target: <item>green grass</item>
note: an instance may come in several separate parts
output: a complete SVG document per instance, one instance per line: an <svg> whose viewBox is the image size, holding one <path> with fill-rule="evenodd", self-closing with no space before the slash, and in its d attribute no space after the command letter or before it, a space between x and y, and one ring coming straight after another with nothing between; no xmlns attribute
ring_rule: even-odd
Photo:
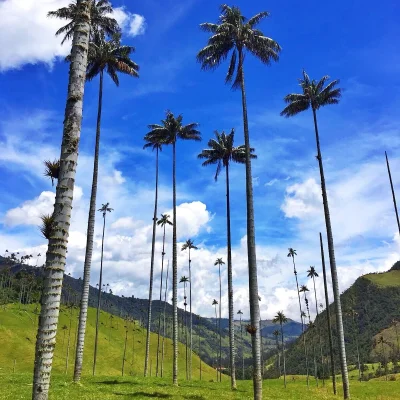
<svg viewBox="0 0 400 400"><path fill-rule="evenodd" d="M398 270L392 270L394 271L390 271L382 273L374 274L369 274L363 276L368 279L380 287L399 287L400 285L400 271Z"/></svg>
<svg viewBox="0 0 400 400"><path fill-rule="evenodd" d="M238 391L230 392L228 380L221 383L195 380L191 382L181 380L179 388L172 386L170 379L134 377L113 377L107 376L85 377L81 385L72 384L70 378L57 374L53 378L50 396L50 400L69 400L74 399L91 400L100 399L104 400L161 398L174 400L183 399L191 400L226 399L252 399L252 381L238 381ZM318 388L312 385L307 389L305 381L297 377L293 382L290 376L286 390L283 386L283 380L264 380L264 399L275 399L306 400L315 399L327 400L340 399L342 395L340 389L337 397L332 395L330 385ZM351 382L351 399L380 400L391 400L400 398L400 382L369 381L371 382ZM31 374L0 375L2 389L0 393L0 399L8 400L29 399L31 392Z"/></svg>

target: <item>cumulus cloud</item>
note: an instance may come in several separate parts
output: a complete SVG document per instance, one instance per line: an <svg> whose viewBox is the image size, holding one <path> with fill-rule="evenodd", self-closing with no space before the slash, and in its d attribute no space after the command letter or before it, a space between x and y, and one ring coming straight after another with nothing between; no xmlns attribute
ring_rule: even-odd
<svg viewBox="0 0 400 400"><path fill-rule="evenodd" d="M133 37L144 34L147 26L146 21L144 16L138 14L134 14L126 11L125 7L119 7L114 9L113 17L115 18L123 31L129 36Z"/></svg>

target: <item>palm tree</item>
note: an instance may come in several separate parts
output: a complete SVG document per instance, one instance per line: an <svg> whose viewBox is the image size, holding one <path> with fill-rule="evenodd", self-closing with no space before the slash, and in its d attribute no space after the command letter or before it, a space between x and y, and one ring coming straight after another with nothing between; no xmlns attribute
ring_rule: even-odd
<svg viewBox="0 0 400 400"><path fill-rule="evenodd" d="M219 335L219 359L220 379L221 382L221 369L222 363L221 365L222 353L222 345L221 324L221 316L222 296L221 273L221 266L226 264L223 262L222 258L217 258L217 259L214 264L214 267L218 265L219 273L219 321L218 325Z"/></svg>
<svg viewBox="0 0 400 400"><path fill-rule="evenodd" d="M188 282L190 282L188 277L184 276L182 276L179 282L184 284L184 310L185 308L184 315L184 327L186 335L185 339L186 361L186 377L187 381L189 379L188 364L188 342L187 321L187 303L186 286Z"/></svg>
<svg viewBox="0 0 400 400"><path fill-rule="evenodd" d="M385 351L384 345L386 342L383 337L384 336L380 336L377 342L377 344L381 344L382 358L381 365L384 366L385 371L386 381L388 380L387 369L387 363Z"/></svg>
<svg viewBox="0 0 400 400"><path fill-rule="evenodd" d="M107 211L112 213L113 209L109 207L109 203L105 203L107 204L102 204L102 206L99 210L103 215L103 225L102 240L101 255L101 259L99 279L99 284L98 297L96 317L95 345L94 352L93 373L93 377L95 374L96 365L97 357L98 337L98 333L100 314L102 286L103 262L104 239L105 233L105 227Z"/></svg>
<svg viewBox="0 0 400 400"><path fill-rule="evenodd" d="M310 266L310 268L307 272L307 277L311 277L313 280L314 291L315 299L316 314L317 318L319 316L318 305L316 290L315 279L316 277L320 277L316 271L314 266ZM324 360L322 347L321 334L320 327L318 327L318 333L320 349L321 363L322 369L322 373L323 387L325 384L325 373Z"/></svg>
<svg viewBox="0 0 400 400"><path fill-rule="evenodd" d="M193 352L192 343L192 288L191 267L191 263L190 250L193 249L198 249L194 244L192 240L188 239L183 245L181 249L181 251L188 249L189 274L189 298L190 320L190 348L189 369L189 373L190 381L192 378L192 350Z"/></svg>
<svg viewBox="0 0 400 400"><path fill-rule="evenodd" d="M326 305L327 323L328 334L330 351L331 371L333 391L336 396L336 380L335 367L333 347L333 342L331 324L328 293L327 284L324 253L322 237L322 233L319 233L322 265L324 285L324 289Z"/></svg>
<svg viewBox="0 0 400 400"><path fill-rule="evenodd" d="M249 19L243 16L238 7L230 7L225 4L221 6L221 13L218 23L204 23L200 25L201 29L211 34L207 44L197 55L197 59L204 70L215 70L231 54L229 67L225 82L230 83L235 75L232 88L241 88L246 159L246 189L247 211L247 232L249 277L250 309L251 325L255 327L258 323L259 317L257 270L255 240L253 193L251 165L251 151L248 122L244 73L244 60L246 51L254 55L265 64L269 65L273 61L278 61L280 49L279 44L264 35L256 26L270 14L266 12L261 12ZM252 337L254 382L254 393L257 400L262 399L262 385L260 347L260 333L257 329Z"/></svg>
<svg viewBox="0 0 400 400"><path fill-rule="evenodd" d="M217 300L215 298L212 303L213 306L215 306L215 312L216 328L216 332L218 332L218 320L217 309L217 305L219 304ZM216 360L217 368L216 366L217 378L217 383L219 379L218 364L218 352L217 350Z"/></svg>
<svg viewBox="0 0 400 400"><path fill-rule="evenodd" d="M327 194L320 143L317 120L317 110L324 106L332 104L338 104L341 96L341 89L337 87L339 80L335 80L324 86L330 77L324 76L320 81L311 80L303 69L303 78L299 82L303 93L299 94L290 94L286 96L284 100L288 105L280 114L286 117L291 117L310 108L312 109L316 137L317 151L317 158L319 165L321 184L323 203L328 241L328 248L330 261L335 308L336 308L336 320L340 351L341 371L342 375L344 399L350 398L350 392L346 356L345 343L343 325L340 295L334 249L332 229Z"/></svg>
<svg viewBox="0 0 400 400"><path fill-rule="evenodd" d="M307 348L306 343L306 339L304 327L305 324L304 319L306 315L305 314L302 309L301 304L299 287L298 282L296 266L295 261L295 256L297 256L297 254L296 250L292 248L288 248L288 253L287 257L291 257L292 259L297 290L299 306L299 309L301 318L302 330L303 344L305 357L306 367L306 376L307 388L309 385L309 380L308 359Z"/></svg>
<svg viewBox="0 0 400 400"><path fill-rule="evenodd" d="M236 313L239 314L240 320L240 328L241 334L242 352L242 379L244 380L245 373L244 364L244 350L243 335L242 318L243 312L240 310Z"/></svg>
<svg viewBox="0 0 400 400"><path fill-rule="evenodd" d="M231 388L235 391L236 387L235 365L234 358L234 329L233 325L234 321L233 298L232 269L231 242L230 210L229 169L230 161L241 164L245 164L246 160L245 145L234 147L234 128L229 135L222 132L215 131L216 139L210 139L208 143L208 149L204 149L197 157L201 159L205 159L202 166L217 165L215 176L215 182L217 180L222 168L225 167L226 177L226 199L227 221L227 254L228 264L227 268L228 276L228 291L229 313L229 327L230 349ZM250 158L256 158L256 155L252 154ZM253 153L255 149L251 148L251 153Z"/></svg>
<svg viewBox="0 0 400 400"><path fill-rule="evenodd" d="M162 299L163 277L164 262L165 250L165 235L166 225L173 225L169 220L169 215L165 214L161 214L161 217L158 221L155 217L153 221L163 228L163 236L162 259L161 267L160 290L160 295L159 300L160 302L158 328L157 350L156 369L156 377L158 377L159 365L159 350L160 342L161 320L161 303ZM158 144L154 144L153 147L156 146L157 154L156 168L157 172L156 177L156 194L155 211L157 207L158 179L158 150L162 147ZM153 252L155 243L155 229L153 226L153 234L152 255L152 259L154 262L154 256ZM152 292L153 274L153 264L151 270L150 287ZM151 342L146 343L146 350L147 354L146 358L148 358L148 351L147 346ZM164 325L165 323L165 304L164 306ZM149 299L149 308L150 306L151 299ZM162 375L162 365L161 367L161 377ZM151 316L151 309L150 314L149 320ZM164 343L164 337L163 340Z"/></svg>
<svg viewBox="0 0 400 400"><path fill-rule="evenodd" d="M124 350L123 354L122 367L122 376L124 376L124 371L126 356L127 341L128 337L128 327L127 325L125 326L124 326L126 330L125 333ZM126 323L128 324L128 322Z"/></svg>
<svg viewBox="0 0 400 400"><path fill-rule="evenodd" d="M274 323L279 323L280 325L281 331L281 335L282 355L283 361L284 381L284 386L286 389L286 369L285 356L284 341L283 324L287 323L287 319L286 317L283 313L283 311L279 311L276 315L272 321Z"/></svg>
<svg viewBox="0 0 400 400"><path fill-rule="evenodd" d="M33 377L32 400L46 400L48 396L56 337L63 279L64 274L72 205L81 128L84 87L86 76L87 57L89 44L89 35L91 24L89 8L91 2L79 0L76 10L76 15L79 15L71 33L72 41L71 58L67 98L64 121L64 127L61 148L59 177L56 190L56 195L54 207L54 234L50 238L46 255L46 262L44 270L44 280L41 301L41 306L35 350L34 372Z"/></svg>
<svg viewBox="0 0 400 400"><path fill-rule="evenodd" d="M178 324L177 301L177 254L176 207L176 145L177 139L186 140L191 140L200 141L201 137L200 133L197 129L198 123L191 123L187 125L182 124L183 117L179 114L176 118L172 112L167 111L166 115L166 119L161 121L161 124L155 124L149 125L150 132L145 136L145 140L155 143L156 142L167 145L171 144L173 148L173 250L173 259L172 263L173 281L173 345L174 349L173 362L173 384L178 385Z"/></svg>
<svg viewBox="0 0 400 400"><path fill-rule="evenodd" d="M44 176L45 176L51 179L52 185L53 187L54 185L54 180L58 180L60 169L60 161L56 159L56 160L53 161L47 160L44 161L45 169Z"/></svg>
<svg viewBox="0 0 400 400"><path fill-rule="evenodd" d="M353 327L354 335L354 339L356 344L357 360L359 376L359 380L361 383L362 379L362 371L360 357L359 346L358 339L359 333L358 322L356 325L356 318L359 314L353 309L351 309L345 314L351 318Z"/></svg>
<svg viewBox="0 0 400 400"><path fill-rule="evenodd" d="M396 337L397 345L397 357L399 357L400 355L400 346L399 335L397 326L398 322L396 319L393 319L391 322L394 328Z"/></svg>
<svg viewBox="0 0 400 400"><path fill-rule="evenodd" d="M88 0L88 4L91 24L91 39L96 31L102 31L107 35L111 36L120 31L120 29L116 20L109 15L114 12L109 0ZM59 19L63 19L69 21L66 25L61 28L56 32L56 36L65 35L61 43L62 44L73 37L75 27L80 21L81 14L79 11L79 0L71 0L71 2L67 7L63 7L55 11L51 11L48 13L48 17L55 17Z"/></svg>
<svg viewBox="0 0 400 400"><path fill-rule="evenodd" d="M168 286L169 265L169 260L168 259L167 267L166 280L165 287L164 302L163 321L163 329L162 348L161 368L161 377L163 377L163 373L164 355L164 345L166 333L166 306L167 302L166 302Z"/></svg>
<svg viewBox="0 0 400 400"><path fill-rule="evenodd" d="M74 382L80 381L82 369L85 336L89 295L90 273L93 249L94 234L98 177L102 109L103 95L103 83L104 73L108 74L114 83L119 86L118 72L134 77L138 77L138 65L130 59L131 53L135 51L133 47L121 45L121 34L114 34L110 40L106 40L103 32L95 32L89 48L89 60L87 70L87 81L90 81L99 75L99 92L96 134L93 173L88 220L83 280L82 303L79 317L78 340L76 348L76 353L74 373Z"/></svg>
<svg viewBox="0 0 400 400"><path fill-rule="evenodd" d="M389 162L386 151L385 152L386 161L388 173L391 187L392 195L394 206L397 223L399 232L399 236L400 234L400 223L397 206L395 194L392 180Z"/></svg>
<svg viewBox="0 0 400 400"><path fill-rule="evenodd" d="M281 357L279 349L279 337L280 333L279 330L274 330L273 332L273 336L275 337L278 354L278 364L279 380L281 376Z"/></svg>

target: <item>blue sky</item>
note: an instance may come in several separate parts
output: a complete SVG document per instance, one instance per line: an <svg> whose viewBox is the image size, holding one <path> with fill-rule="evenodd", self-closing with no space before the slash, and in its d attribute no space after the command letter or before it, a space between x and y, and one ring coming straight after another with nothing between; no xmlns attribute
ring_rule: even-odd
<svg viewBox="0 0 400 400"><path fill-rule="evenodd" d="M318 115L335 239L341 289L345 289L362 273L385 270L400 257L399 241L384 160L384 150L389 152L394 182L400 197L399 116L400 57L398 50L400 4L387 0L378 3L355 1L337 1L333 7L315 0L282 6L282 2L236 1L247 17L266 9L272 15L259 26L265 35L274 38L282 47L281 59L268 68L249 55L245 63L251 142L259 158L253 164L257 246L262 316L269 317L281 309L294 319L296 295L290 261L286 256L288 247L297 248L300 278L307 284L306 271L311 264L320 269L318 232L324 229L312 118L310 112L285 121L280 115L285 94L298 91L297 81L303 68L316 80L326 74L341 81L344 95L340 104L321 110ZM124 31L123 41L137 48L133 58L141 66L139 79L122 77L119 89L109 79L105 79L102 129L99 205L108 201L115 210L109 217L105 278L116 293L146 297L154 188L154 154L141 148L148 124L160 122L166 109L183 114L185 123L198 122L203 138L202 143L178 143L178 231L180 242L190 237L200 246L193 256L195 296L194 310L204 315L212 315L211 300L218 295L213 261L219 256L225 257L225 190L223 174L215 184L213 167L203 168L196 157L216 130L236 129L235 144L243 143L240 93L223 84L228 65L222 65L216 72L204 72L196 62L196 53L206 42L208 36L197 27L202 22L215 22L219 14L219 2L208 0L131 2L115 0L113 4ZM0 4L0 84L0 172L2 179L0 210L0 253L6 250L45 254L46 246L36 227L40 213L51 210L54 189L43 176L42 160L58 157L69 68L62 60L69 47L59 45L60 39L52 36L61 22L45 18L47 12L66 4L69 0L50 0L34 7L34 1L3 0ZM88 201L90 193L98 88L98 80L86 84L81 146L67 271L77 277L82 274ZM244 167L234 165L231 172L232 219L236 308L248 311L245 237L246 233ZM160 212L171 210L171 149L165 148L160 157ZM100 237L97 237L93 266L92 283L97 281ZM186 272L186 254L179 256L180 275ZM322 296L322 286L318 282L317 292ZM162 239L157 237L158 254Z"/></svg>

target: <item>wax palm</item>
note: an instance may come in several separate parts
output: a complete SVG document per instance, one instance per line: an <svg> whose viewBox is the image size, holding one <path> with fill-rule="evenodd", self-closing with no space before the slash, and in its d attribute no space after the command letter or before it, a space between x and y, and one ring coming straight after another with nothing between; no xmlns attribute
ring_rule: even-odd
<svg viewBox="0 0 400 400"><path fill-rule="evenodd" d="M325 76L318 81L311 80L303 69L303 78L299 80L302 93L298 94L289 94L284 99L288 105L280 114L286 117L290 117L311 108L313 116L317 148L317 158L319 165L321 184L323 203L328 241L328 248L330 261L335 308L336 308L336 321L339 341L341 368L344 398L346 399L350 397L349 382L346 357L345 344L342 315L340 295L334 249L334 245L330 215L327 194L319 136L317 120L317 110L327 105L338 104L341 96L341 89L337 87L340 80L334 80L327 84L329 77Z"/></svg>
<svg viewBox="0 0 400 400"><path fill-rule="evenodd" d="M217 258L215 262L214 261L214 266L218 266L219 276L219 320L218 324L219 336L219 358L220 382L222 378L221 375L221 369L222 363L221 365L222 355L222 344L221 323L221 316L222 296L222 292L221 271L221 266L226 264L225 263L222 259L223 258Z"/></svg>
<svg viewBox="0 0 400 400"><path fill-rule="evenodd" d="M131 60L130 56L134 49L129 46L122 46L120 40L122 35L118 34L114 34L110 40L106 40L103 32L96 32L90 44L88 57L87 80L90 81L99 75L99 87L98 108L94 157L94 162L87 231L87 237L84 266L83 287L79 320L74 373L74 381L79 382L81 375L83 362L84 346L89 296L90 273L93 249L95 221L98 178L98 172L100 145L104 71L118 87L119 83L118 73L122 73L134 77L138 77L138 65Z"/></svg>
<svg viewBox="0 0 400 400"><path fill-rule="evenodd" d="M88 1L79 1L77 9L77 15L79 14L71 34L72 39L71 58L68 81L67 98L64 117L60 156L60 167L54 206L54 223L57 228L49 241L44 271L44 276L41 300L41 308L36 338L32 394L32 400L46 400L48 396L59 316L59 312L65 267L74 191L81 130L84 90L86 75L87 58L91 25L89 5Z"/></svg>
<svg viewBox="0 0 400 400"><path fill-rule="evenodd" d="M154 213L153 222L153 231L152 254L152 258L150 278L150 286L152 290L153 281L154 250L155 248L155 223L163 229L163 236L162 259L161 267L160 288L160 298L159 319L158 328L157 351L156 372L156 376L158 376L159 366L159 350L160 342L161 320L161 306L163 283L164 260L165 252L165 245L166 225L173 225L169 220L169 214L161 214L161 218L157 220L156 216ZM158 187L158 151L161 150L161 145L158 143L148 143L143 147L151 147L157 151L156 162L156 191L155 210L156 214L157 209ZM148 353L147 346L150 342L146 342L146 350L147 354L146 357L148 357ZM161 378L163 374L163 362L161 368ZM165 305L164 307L164 321L165 319ZM151 301L149 297L149 308ZM163 347L164 345L164 336L163 338ZM150 318L151 316L151 309L150 311ZM165 325L164 328L165 331Z"/></svg>
<svg viewBox="0 0 400 400"><path fill-rule="evenodd" d="M218 320L217 307L219 303L218 302L215 298L212 303L212 304L215 308L215 314L216 328L216 332L218 332ZM218 350L217 352L216 359L217 369L216 367L217 379L217 383L219 379L218 364Z"/></svg>
<svg viewBox="0 0 400 400"><path fill-rule="evenodd" d="M242 317L243 313L240 309L237 313L239 315L240 321L240 330L241 334L242 352L242 379L244 380L245 375L244 362L244 351L243 334Z"/></svg>
<svg viewBox="0 0 400 400"><path fill-rule="evenodd" d="M255 327L258 323L260 315L259 306L257 298L258 293L257 270L255 239L253 193L251 166L251 151L247 112L244 72L244 61L245 53L248 52L256 57L263 63L268 65L273 61L278 61L280 46L273 40L265 36L256 26L270 14L266 12L261 12L249 19L243 16L238 7L230 7L225 4L221 6L221 13L218 23L204 23L200 25L201 29L211 34L207 44L197 55L197 59L201 64L203 70L214 70L230 56L229 68L225 79L227 83L233 82L233 88L241 87L246 161L246 191L247 213L247 232L250 308L251 325ZM254 395L257 400L262 399L262 375L260 351L260 333L258 329L252 337L254 384Z"/></svg>
<svg viewBox="0 0 400 400"><path fill-rule="evenodd" d="M279 348L279 338L280 334L279 330L274 330L273 333L272 333L275 338L276 342L277 349L278 355L278 366L279 380L281 376L281 356Z"/></svg>
<svg viewBox="0 0 400 400"><path fill-rule="evenodd" d="M190 349L189 370L189 376L191 380L192 378L192 353L193 349L192 338L192 293L191 262L190 251L195 249L199 249L194 245L194 242L190 239L188 239L183 245L181 249L181 251L189 250L188 251L189 273L189 294L190 328Z"/></svg>
<svg viewBox="0 0 400 400"><path fill-rule="evenodd" d="M190 282L188 277L184 276L182 276L179 282L184 284L184 306L185 310L184 317L184 324L186 335L185 341L186 359L186 378L188 381L189 377L188 360L188 342L187 323L187 304L186 285Z"/></svg>
<svg viewBox="0 0 400 400"><path fill-rule="evenodd" d="M356 318L357 318L359 314L353 309L349 309L346 313L347 316L351 318L353 326L354 338L356 345L357 359L359 375L359 381L363 380L362 379L362 371L360 358L359 345L358 340L359 332L358 323L356 322Z"/></svg>
<svg viewBox="0 0 400 400"><path fill-rule="evenodd" d="M92 30L91 28L92 35L96 31L103 31L106 35L111 35L119 31L120 29L116 20L109 15L114 12L109 0L89 0L89 10ZM81 14L79 11L78 0L71 0L71 2L67 7L63 7L55 11L50 11L48 14L49 17L53 17L69 21L66 25L60 28L56 33L57 36L64 35L62 42L62 44L66 41L72 38L76 24L81 18Z"/></svg>
<svg viewBox="0 0 400 400"><path fill-rule="evenodd" d="M58 180L60 169L60 161L56 159L53 161L48 160L44 161L45 169L44 176L45 176L51 179L52 185L53 187L54 185L54 180Z"/></svg>
<svg viewBox="0 0 400 400"><path fill-rule="evenodd" d="M106 217L107 213L112 213L113 209L109 207L109 202L102 204L102 207L98 211L102 213L103 219L102 243L101 252L100 275L99 276L99 286L97 304L96 320L95 341L94 355L93 370L93 375L95 375L97 358L98 336L98 332L100 316L101 300L102 286L103 264L104 241L105 231Z"/></svg>
<svg viewBox="0 0 400 400"><path fill-rule="evenodd" d="M276 315L272 321L274 323L278 323L280 324L281 334L282 356L283 360L284 382L284 386L286 389L286 369L285 356L284 341L283 324L287 323L287 318L284 314L282 310L276 314Z"/></svg>
<svg viewBox="0 0 400 400"><path fill-rule="evenodd" d="M161 121L161 124L153 124L149 125L150 132L145 136L145 140L155 143L157 142L161 144L172 145L173 149L173 241L173 255L172 267L173 277L173 345L174 350L173 361L173 381L174 385L178 385L178 325L177 302L177 250L176 246L177 242L176 219L176 143L178 139L185 140L191 140L200 141L201 137L200 133L197 129L198 123L191 123L187 125L182 124L183 119L182 115L175 117L173 113L168 111L165 119Z"/></svg>

